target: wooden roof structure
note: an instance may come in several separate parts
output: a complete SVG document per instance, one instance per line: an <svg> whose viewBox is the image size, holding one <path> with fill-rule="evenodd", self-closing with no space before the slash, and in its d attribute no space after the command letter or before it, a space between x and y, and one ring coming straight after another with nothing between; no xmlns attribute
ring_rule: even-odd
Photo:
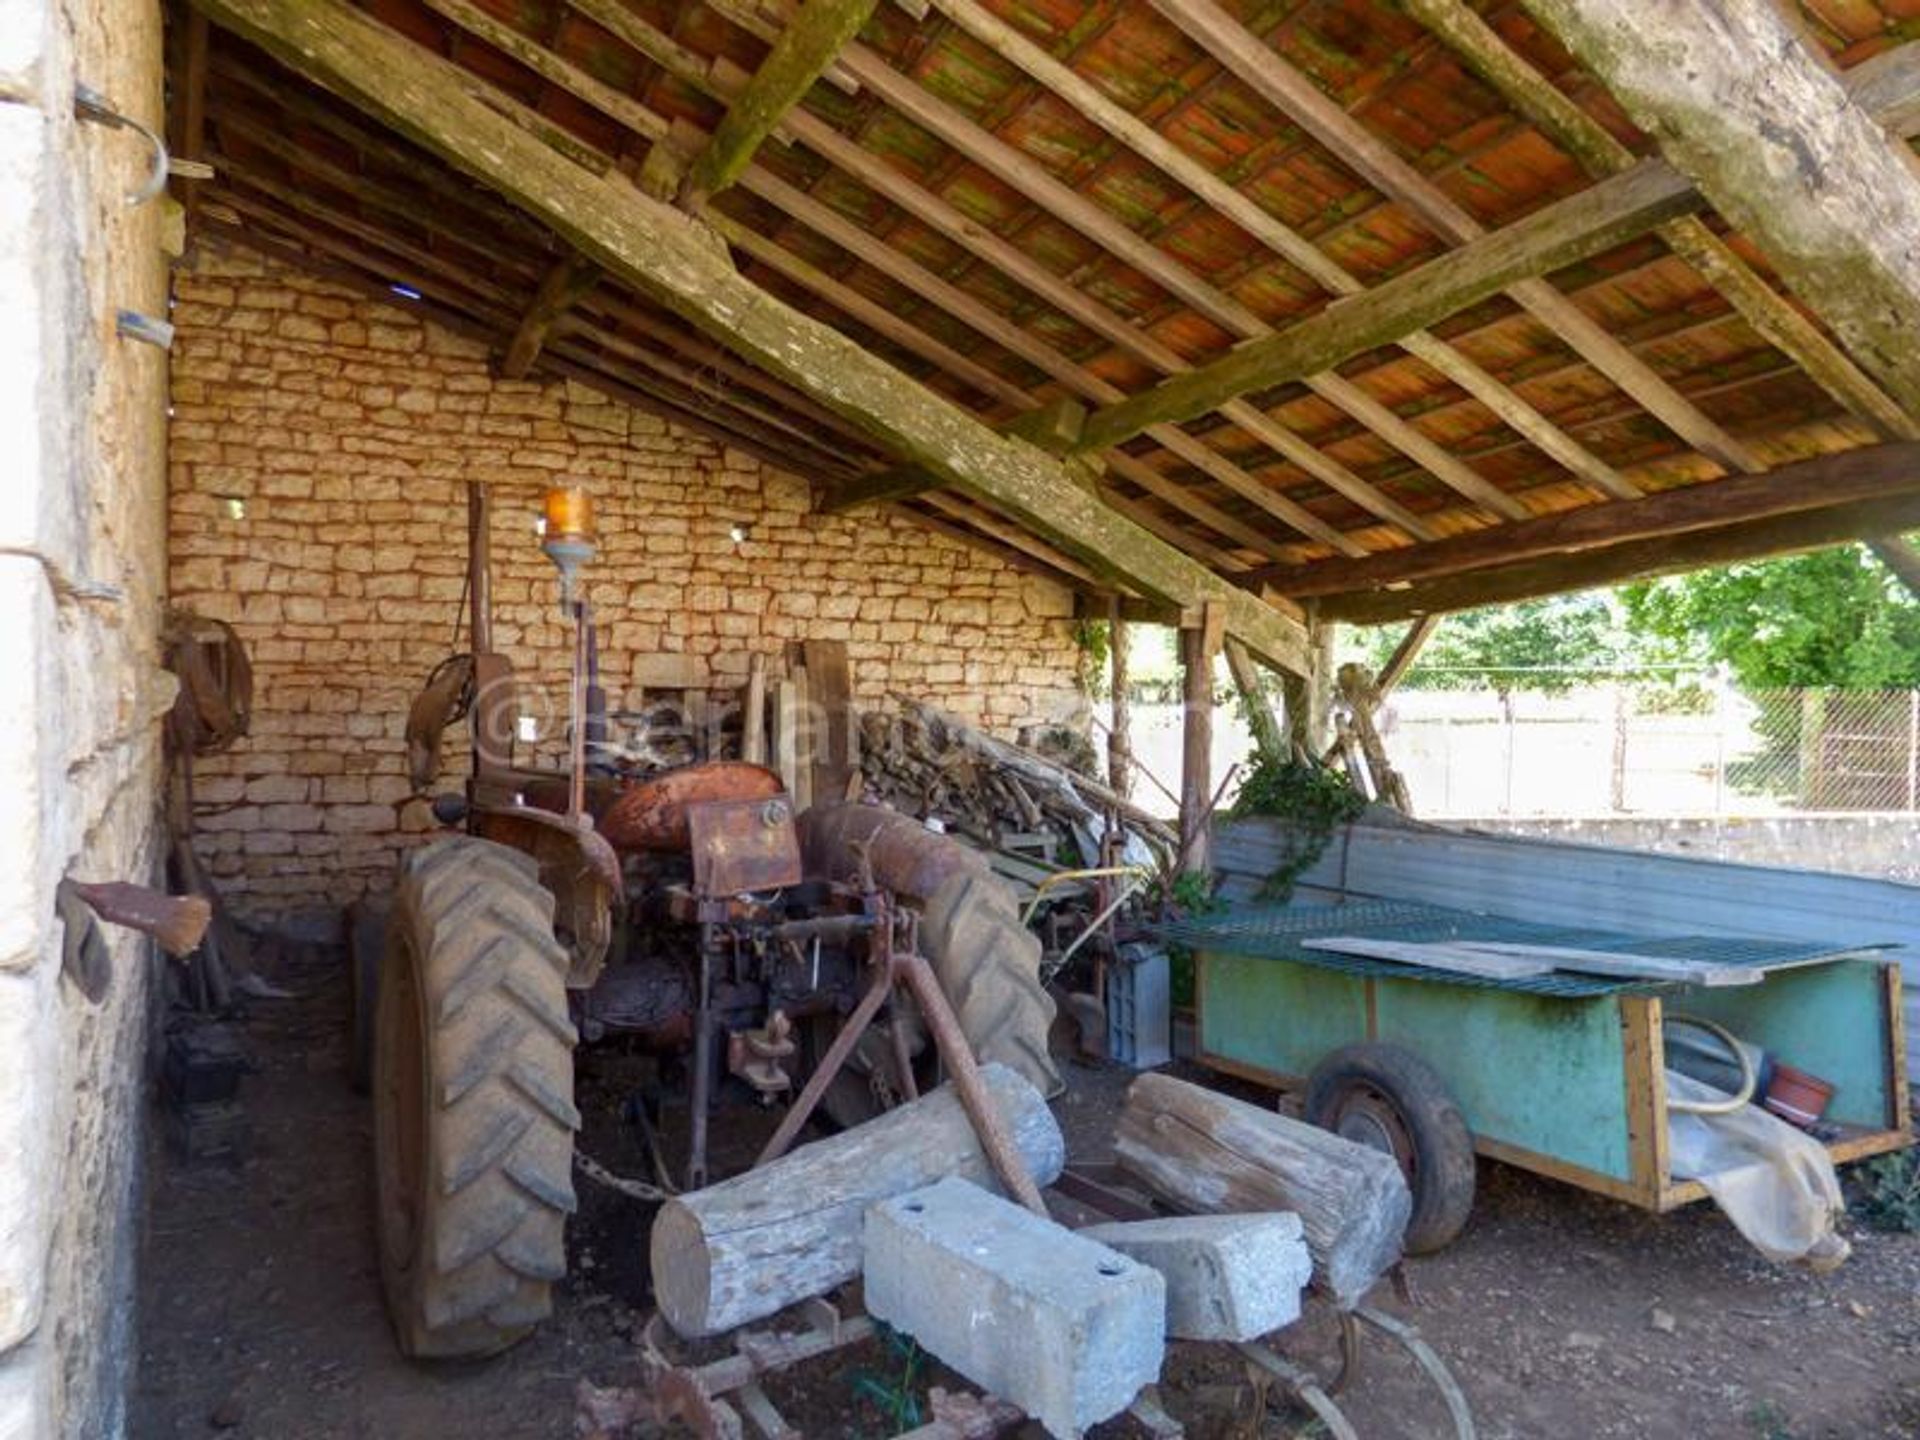
<svg viewBox="0 0 1920 1440"><path fill-rule="evenodd" d="M175 148L216 166L187 199L193 223L405 303L496 348L502 374L568 376L782 465L811 480L823 509L882 505L1145 615L1218 607L1224 632L1275 665L1302 668L1310 617L1378 622L1920 526L1920 58L1920 0L1814 0L1730 19L1707 0L804 0L199 0L176 28L170 70Z"/></svg>

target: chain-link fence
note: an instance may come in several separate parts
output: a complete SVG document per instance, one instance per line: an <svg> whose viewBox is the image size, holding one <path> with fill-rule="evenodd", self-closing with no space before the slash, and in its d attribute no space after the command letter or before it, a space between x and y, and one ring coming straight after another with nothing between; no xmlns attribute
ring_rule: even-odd
<svg viewBox="0 0 1920 1440"><path fill-rule="evenodd" d="M1409 782L1417 813L1438 818L1637 816L1732 817L1841 812L1914 813L1920 810L1920 691L1863 692L1791 690L1742 693L1717 676L1649 684L1624 682L1551 693L1410 689L1395 694L1378 717L1389 756Z"/></svg>

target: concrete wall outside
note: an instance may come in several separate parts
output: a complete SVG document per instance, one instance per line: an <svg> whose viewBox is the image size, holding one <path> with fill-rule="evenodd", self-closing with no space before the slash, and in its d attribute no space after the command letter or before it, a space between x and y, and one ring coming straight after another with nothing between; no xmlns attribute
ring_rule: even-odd
<svg viewBox="0 0 1920 1440"><path fill-rule="evenodd" d="M153 0L9 0L0 6L0 420L8 460L0 499L0 855L0 1440L120 1434L132 1354L132 1263L150 974L158 963L141 937L106 927L113 984L97 1008L63 978L53 892L60 878L158 880L159 723L174 690L158 663L164 556L164 353L115 337L118 308L165 316L166 276L160 245L161 205L128 208L123 197L145 178L150 154L134 134L74 120L76 82L98 89L116 108L158 128L161 114L161 17Z"/></svg>
<svg viewBox="0 0 1920 1440"><path fill-rule="evenodd" d="M716 692L738 690L752 651L776 656L789 639L845 640L858 698L874 703L891 688L931 699L1000 731L1073 717L1082 705L1068 591L884 512L815 516L805 481L572 384L495 380L484 348L408 313L239 249L203 248L179 282L170 457L173 598L236 625L256 665L252 735L198 770L202 818L201 852L237 907L259 919L317 918L390 881L399 849L431 825L422 804L394 811L405 794L403 724L409 703L431 668L456 647L466 554L465 480L492 482L495 641L515 662L523 708L541 718L545 758L558 759L570 640L558 611L555 575L533 529L543 487L561 477L587 483L595 499L600 553L585 575L600 626L602 676L614 711L629 701L635 658L678 651L709 660ZM464 750L449 731L445 789L464 773Z"/></svg>

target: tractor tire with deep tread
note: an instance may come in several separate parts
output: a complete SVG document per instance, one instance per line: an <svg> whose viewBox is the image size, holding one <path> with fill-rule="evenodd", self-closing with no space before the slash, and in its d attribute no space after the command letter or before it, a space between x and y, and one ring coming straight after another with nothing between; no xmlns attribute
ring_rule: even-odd
<svg viewBox="0 0 1920 1440"><path fill-rule="evenodd" d="M924 905L919 934L920 946L980 1063L1001 1063L1019 1073L1051 1100L1066 1088L1047 1044L1056 1006L1042 986L1039 975L1041 940L1022 924L1012 888L997 878L964 871L942 884Z"/></svg>
<svg viewBox="0 0 1920 1440"><path fill-rule="evenodd" d="M1418 1055L1397 1045L1369 1041L1344 1047L1326 1056L1310 1075L1303 1111L1307 1122L1393 1155L1407 1177L1414 1203L1402 1246L1411 1256L1435 1252L1449 1244L1464 1230L1474 1202L1477 1162L1470 1133L1441 1076Z"/></svg>
<svg viewBox="0 0 1920 1440"><path fill-rule="evenodd" d="M575 1043L565 985L569 956L552 931L554 903L529 856L489 841L457 835L416 850L403 863L381 969L374 1072L379 1254L388 1308L401 1349L416 1358L477 1357L501 1351L526 1336L552 1309L551 1287L565 1272L564 1226L575 1205L571 1171L579 1116L572 1099Z"/></svg>

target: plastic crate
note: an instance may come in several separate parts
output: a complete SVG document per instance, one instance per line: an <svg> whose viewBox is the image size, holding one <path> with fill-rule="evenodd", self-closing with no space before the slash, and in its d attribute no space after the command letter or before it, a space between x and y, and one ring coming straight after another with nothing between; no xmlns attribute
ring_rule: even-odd
<svg viewBox="0 0 1920 1440"><path fill-rule="evenodd" d="M1171 989L1170 962L1166 950L1143 942L1119 945L1115 963L1108 968L1106 983L1107 1049L1108 1057L1137 1070L1152 1069L1170 1061Z"/></svg>

